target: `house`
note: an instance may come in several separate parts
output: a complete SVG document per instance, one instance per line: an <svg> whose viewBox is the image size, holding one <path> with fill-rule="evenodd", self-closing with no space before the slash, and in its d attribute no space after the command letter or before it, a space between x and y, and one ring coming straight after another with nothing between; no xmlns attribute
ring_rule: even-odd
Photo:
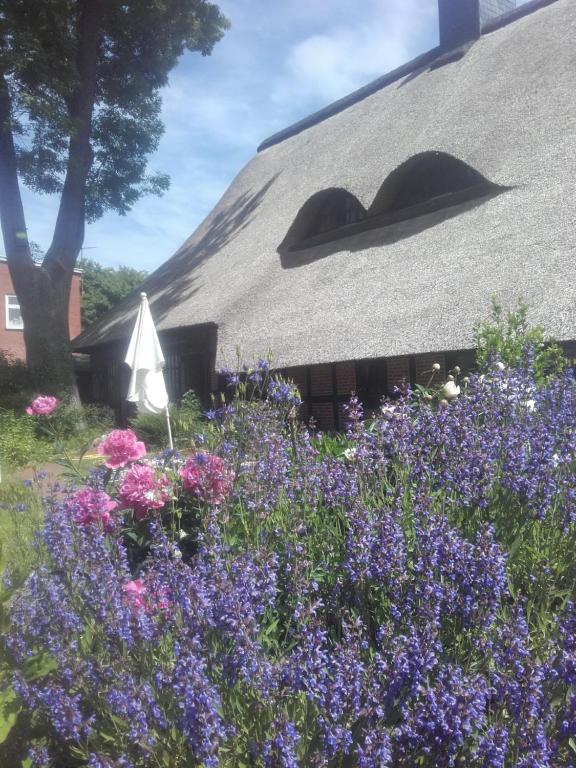
<svg viewBox="0 0 576 768"><path fill-rule="evenodd" d="M476 322L489 316L492 297L511 307L520 297L531 306L530 318L573 351L576 337L576 44L576 3L572 0L534 0L515 9L511 0L439 0L440 46L263 142L211 213L179 250L141 285L148 294L167 357L168 380L173 397L193 386L202 396L218 387L217 369L235 364L237 347L247 363L271 351L275 366L287 371L300 384L308 412L322 427L339 426L342 404L355 389L370 406L402 380L422 382L435 361L445 369L470 363ZM97 396L119 407L127 383L121 362L138 306L137 292L76 340L76 348L92 355Z"/></svg>
<svg viewBox="0 0 576 768"><path fill-rule="evenodd" d="M8 264L5 258L0 257L0 298L3 314L3 318L0 324L0 353L10 358L18 360L25 360L26 356L23 328L23 322L19 304L13 285L9 270ZM77 337L81 330L81 270L75 270L72 279L69 303L69 324L70 338Z"/></svg>

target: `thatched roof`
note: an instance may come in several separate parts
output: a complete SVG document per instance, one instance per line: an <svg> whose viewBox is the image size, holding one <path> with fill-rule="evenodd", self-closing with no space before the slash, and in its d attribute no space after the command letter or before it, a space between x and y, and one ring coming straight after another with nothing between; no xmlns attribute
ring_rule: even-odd
<svg viewBox="0 0 576 768"><path fill-rule="evenodd" d="M160 331L212 322L218 325L219 363L234 360L237 345L248 362L270 349L279 367L323 362L471 348L474 323L490 314L491 296L510 306L520 297L530 303L530 318L560 340L576 340L576 3L572 0L539 0L494 23L474 44L452 55L434 51L346 101L271 139L240 173L209 216L171 259L150 276L144 284ZM467 164L499 191L474 201L358 232L353 226L348 237L281 255L278 251L305 203L315 194L331 188L347 190L368 211L388 176L416 154L441 151ZM138 301L138 293L77 339L76 348L85 349L129 336Z"/></svg>

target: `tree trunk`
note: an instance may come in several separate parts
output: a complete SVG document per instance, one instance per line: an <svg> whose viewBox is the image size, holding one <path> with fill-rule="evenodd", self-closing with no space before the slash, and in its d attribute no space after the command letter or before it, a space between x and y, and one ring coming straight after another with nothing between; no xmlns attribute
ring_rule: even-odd
<svg viewBox="0 0 576 768"><path fill-rule="evenodd" d="M7 259L23 318L28 367L36 387L47 393L77 397L69 335L68 315L69 297L73 272L84 238L86 184L92 161L90 141L97 80L97 66L101 34L102 0L77 0L77 21L78 37L77 60L78 84L70 102L70 118L74 127L70 136L67 167L53 239L41 266L34 264L30 252L18 180L17 163L12 128L12 113L9 88L4 74L0 71L0 218Z"/></svg>
<svg viewBox="0 0 576 768"><path fill-rule="evenodd" d="M69 336L68 308L69 304L70 280L53 281L43 268L36 266L34 277L18 294L23 310L24 332L27 354L27 363L36 388L40 390L75 400L77 396Z"/></svg>
<svg viewBox="0 0 576 768"><path fill-rule="evenodd" d="M31 256L18 180L16 157L11 124L11 108L10 95L5 77L0 72L0 220L6 254L12 278L22 313L28 365L35 387L43 392L54 394L74 393L75 387L72 360L70 352L68 321L68 306L71 277L61 276L60 281L54 281L48 272L35 264Z"/></svg>

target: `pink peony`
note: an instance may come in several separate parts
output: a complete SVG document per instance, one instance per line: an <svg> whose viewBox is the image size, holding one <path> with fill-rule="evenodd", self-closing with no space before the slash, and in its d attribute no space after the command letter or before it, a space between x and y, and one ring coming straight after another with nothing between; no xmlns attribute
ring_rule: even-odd
<svg viewBox="0 0 576 768"><path fill-rule="evenodd" d="M44 416L49 415L55 411L60 402L57 397L46 395L42 395L35 398L30 405L25 409L27 414L33 416Z"/></svg>
<svg viewBox="0 0 576 768"><path fill-rule="evenodd" d="M118 506L117 502L102 490L87 487L78 491L68 499L67 507L75 523L84 527L93 524L101 525L105 531L110 531L114 526L114 521L110 513Z"/></svg>
<svg viewBox="0 0 576 768"><path fill-rule="evenodd" d="M141 464L134 464L127 470L119 490L120 499L125 506L133 508L136 520L141 520L145 518L149 510L162 508L172 497L173 493L172 485L165 475L158 477L152 467Z"/></svg>
<svg viewBox="0 0 576 768"><path fill-rule="evenodd" d="M216 505L222 503L232 488L234 477L233 473L227 469L223 460L217 456L205 453L198 453L188 459L184 466L178 471L182 478L185 491L208 503Z"/></svg>
<svg viewBox="0 0 576 768"><path fill-rule="evenodd" d="M138 441L136 434L130 429L122 430L117 429L111 432L103 438L98 447L98 454L109 457L105 464L109 469L117 469L141 458L146 454L146 448L143 442Z"/></svg>
<svg viewBox="0 0 576 768"><path fill-rule="evenodd" d="M145 599L147 592L143 579L137 579L127 582L122 586L122 590L129 605L136 610L146 610L146 603Z"/></svg>

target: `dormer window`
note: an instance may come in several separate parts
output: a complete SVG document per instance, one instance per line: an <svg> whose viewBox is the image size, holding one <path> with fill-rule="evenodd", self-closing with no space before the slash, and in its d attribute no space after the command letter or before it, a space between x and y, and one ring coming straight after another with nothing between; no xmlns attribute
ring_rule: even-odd
<svg viewBox="0 0 576 768"><path fill-rule="evenodd" d="M357 198L345 189L339 188L330 188L321 191L311 197L300 210L286 237L282 246L288 249L306 247L305 243L328 239L332 239L332 233L338 232L352 225L358 224L366 219L367 212Z"/></svg>
<svg viewBox="0 0 576 768"><path fill-rule="evenodd" d="M372 217L388 214L393 220L405 220L433 210L448 207L471 197L482 197L498 188L469 165L448 154L440 152L426 152L412 157L392 172L383 183L367 214Z"/></svg>
<svg viewBox="0 0 576 768"><path fill-rule="evenodd" d="M386 178L367 212L354 195L342 188L327 189L313 195L302 207L279 249L281 254L293 251L299 251L352 236L365 231L387 228L387 241L393 241L392 225L414 219L421 219L418 231L438 223L439 219L428 221L422 218L428 214L450 208L454 209L453 215L470 206L471 201L487 199L508 189L492 183L476 170L462 161L446 153L435 151L415 155L397 168ZM402 237L410 235L403 229Z"/></svg>

